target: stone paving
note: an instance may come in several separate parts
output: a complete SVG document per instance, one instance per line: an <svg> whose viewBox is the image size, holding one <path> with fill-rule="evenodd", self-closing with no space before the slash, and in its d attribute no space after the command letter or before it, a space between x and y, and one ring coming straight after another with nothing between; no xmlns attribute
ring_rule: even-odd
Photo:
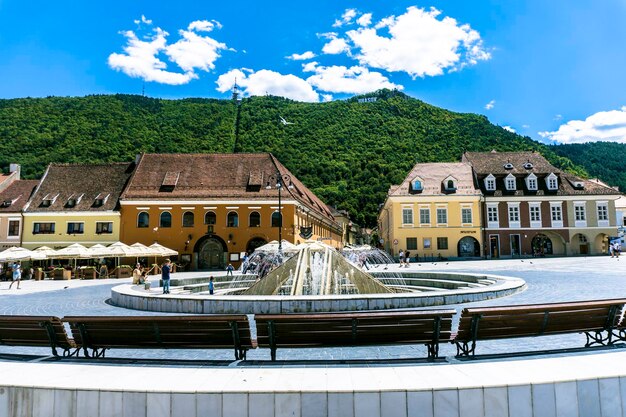
<svg viewBox="0 0 626 417"><path fill-rule="evenodd" d="M526 291L504 298L468 304L450 306L458 310L471 305L504 305L626 297L626 259L605 257L554 258L430 263L412 264L407 270L465 272L479 272L524 278L529 286ZM158 313L130 310L116 307L107 303L111 287L131 280L70 281L23 281L21 290L7 290L9 282L0 282L0 314L54 315L60 317L67 315L153 315ZM313 360L337 362L358 359L385 360L424 358L427 352L422 345L353 348L313 349L278 349L278 359L310 360L309 366L326 366ZM570 347L581 347L584 343L584 335L569 335L565 336L496 341L478 344L477 354L543 350ZM107 351L107 357L124 358L196 360L204 361L230 361L234 358L231 350L118 350ZM50 355L49 349L0 346L0 353L18 354ZM269 361L269 349L257 349L248 353L248 359L254 361ZM440 352L445 356L455 355L455 348L451 345L443 345ZM153 286L157 281L157 277L153 277ZM389 266L390 271L398 266Z"/></svg>

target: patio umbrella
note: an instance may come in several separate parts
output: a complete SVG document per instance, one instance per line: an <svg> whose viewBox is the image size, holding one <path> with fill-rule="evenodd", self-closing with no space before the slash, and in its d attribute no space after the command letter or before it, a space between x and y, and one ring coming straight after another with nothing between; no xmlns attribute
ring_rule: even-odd
<svg viewBox="0 0 626 417"><path fill-rule="evenodd" d="M154 243L148 247L153 251L152 255L155 256L161 256L161 257L178 255L178 252L172 249L170 249L161 245L157 243Z"/></svg>
<svg viewBox="0 0 626 417"><path fill-rule="evenodd" d="M115 257L118 264L119 264L119 258L131 257L135 257L140 256L137 249L125 244L121 242L116 242L106 247L106 256L111 257Z"/></svg>
<svg viewBox="0 0 626 417"><path fill-rule="evenodd" d="M135 243L129 246L137 251L136 257L145 257L154 256L156 252L156 251L147 246L142 244L143 243Z"/></svg>
<svg viewBox="0 0 626 417"><path fill-rule="evenodd" d="M45 259L45 255L39 254L33 251L20 247L11 247L1 252L0 253L0 262L20 261L27 260L38 260Z"/></svg>
<svg viewBox="0 0 626 417"><path fill-rule="evenodd" d="M76 243L56 251L49 257L56 259L71 259L86 258L90 258L91 256L90 250L83 245Z"/></svg>
<svg viewBox="0 0 626 417"><path fill-rule="evenodd" d="M32 251L33 252L45 257L47 259L52 257L56 252L56 250L46 246L42 246L37 248Z"/></svg>
<svg viewBox="0 0 626 417"><path fill-rule="evenodd" d="M109 256L107 248L104 245L100 244L96 244L88 248L92 258L101 258Z"/></svg>

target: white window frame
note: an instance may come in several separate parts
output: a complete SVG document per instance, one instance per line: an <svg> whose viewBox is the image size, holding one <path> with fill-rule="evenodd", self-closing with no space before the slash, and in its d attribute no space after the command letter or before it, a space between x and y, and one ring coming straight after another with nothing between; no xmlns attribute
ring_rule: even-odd
<svg viewBox="0 0 626 417"><path fill-rule="evenodd" d="M558 180L557 176L553 173L550 173L545 179L547 189L551 191L556 191L558 188Z"/></svg>
<svg viewBox="0 0 626 417"><path fill-rule="evenodd" d="M529 210L530 228L542 228L541 202L529 202Z"/></svg>
<svg viewBox="0 0 626 417"><path fill-rule="evenodd" d="M430 208L428 207L421 207L419 208L420 216L420 225L428 225L428 227L431 223ZM423 216L424 212L427 219L429 221L425 222L423 220Z"/></svg>
<svg viewBox="0 0 626 417"><path fill-rule="evenodd" d="M413 226L414 222L413 212L413 208L411 207L402 207L402 225L405 226ZM410 219L410 222L406 221Z"/></svg>
<svg viewBox="0 0 626 417"><path fill-rule="evenodd" d="M515 191L516 189L516 179L514 175L510 174L508 174L505 178L505 187L507 191Z"/></svg>
<svg viewBox="0 0 626 417"><path fill-rule="evenodd" d="M608 201L597 201L596 206L597 222L599 227L609 227L610 220L609 211L609 206ZM601 215L601 208L604 212L602 217Z"/></svg>
<svg viewBox="0 0 626 417"><path fill-rule="evenodd" d="M114 221L96 221L95 224L95 233L98 235L103 235L113 234L114 227L113 222ZM102 232L98 233L98 224L110 224L111 226L110 232Z"/></svg>
<svg viewBox="0 0 626 417"><path fill-rule="evenodd" d="M575 227L587 227L587 223L586 202L574 202L574 213Z"/></svg>
<svg viewBox="0 0 626 417"><path fill-rule="evenodd" d="M436 210L436 223L439 227L440 225L444 226L448 224L448 212L447 207L437 207ZM440 210L443 214L443 217L445 217L445 222L440 222Z"/></svg>
<svg viewBox="0 0 626 417"><path fill-rule="evenodd" d="M461 210L461 224L464 225L470 225L470 227L473 223L473 215L472 208L471 206L467 206L463 207L462 205ZM465 221L464 214L469 213L469 221Z"/></svg>
<svg viewBox="0 0 626 417"><path fill-rule="evenodd" d="M518 202L511 202L507 203L508 207L507 214L508 212L509 228L514 229L518 229L521 227L520 222L520 203ZM516 214L516 220L514 216L512 220L512 214Z"/></svg>
<svg viewBox="0 0 626 417"><path fill-rule="evenodd" d="M537 191L538 189L538 183L536 175L534 173L530 173L525 179L527 188L530 191Z"/></svg>
<svg viewBox="0 0 626 417"><path fill-rule="evenodd" d="M498 228L499 226L499 220L498 203L487 203L487 222L488 228Z"/></svg>
<svg viewBox="0 0 626 417"><path fill-rule="evenodd" d="M21 219L17 217L13 218L8 218L7 221L7 239L10 240L19 240L21 234L21 230L22 224ZM18 223L18 231L17 235L9 235L9 229L10 231L9 224L13 221L17 221Z"/></svg>
<svg viewBox="0 0 626 417"><path fill-rule="evenodd" d="M489 174L484 180L485 190L488 191L495 191L496 189L496 178L491 174Z"/></svg>
<svg viewBox="0 0 626 417"><path fill-rule="evenodd" d="M550 202L550 212L551 226L554 228L562 228L563 226L563 213L562 202ZM558 220L555 220L555 214L558 214Z"/></svg>

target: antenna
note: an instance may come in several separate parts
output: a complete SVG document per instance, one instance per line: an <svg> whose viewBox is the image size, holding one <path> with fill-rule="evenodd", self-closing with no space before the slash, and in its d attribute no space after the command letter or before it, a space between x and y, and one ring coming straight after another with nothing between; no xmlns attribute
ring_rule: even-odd
<svg viewBox="0 0 626 417"><path fill-rule="evenodd" d="M142 97L145 97L145 81L143 81L142 86Z"/></svg>

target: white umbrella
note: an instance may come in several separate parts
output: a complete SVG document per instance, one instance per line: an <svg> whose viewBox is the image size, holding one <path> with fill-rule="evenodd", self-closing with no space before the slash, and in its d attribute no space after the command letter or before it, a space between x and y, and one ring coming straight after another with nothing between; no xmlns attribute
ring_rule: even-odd
<svg viewBox="0 0 626 417"><path fill-rule="evenodd" d="M32 251L33 252L45 257L46 258L52 258L53 256L56 252L56 250L46 246L42 246L37 248Z"/></svg>
<svg viewBox="0 0 626 417"><path fill-rule="evenodd" d="M27 260L36 260L45 259L45 255L42 255L27 249L20 247L10 247L4 251L0 252L0 262L18 261Z"/></svg>
<svg viewBox="0 0 626 417"><path fill-rule="evenodd" d="M141 256L136 248L134 248L121 242L117 242L110 245L106 248L106 256L115 257L132 257Z"/></svg>
<svg viewBox="0 0 626 417"><path fill-rule="evenodd" d="M159 255L158 254L155 250L141 243L135 243L129 246L137 251L137 252L136 256L140 257L144 257L155 256L155 254Z"/></svg>
<svg viewBox="0 0 626 417"><path fill-rule="evenodd" d="M155 252L152 253L152 256L163 256L161 257L178 255L178 252L172 249L170 249L161 245L157 243L154 243L148 247Z"/></svg>
<svg viewBox="0 0 626 417"><path fill-rule="evenodd" d="M88 258L92 257L89 249L82 245L77 243L71 245L56 251L49 257L55 259L69 259Z"/></svg>
<svg viewBox="0 0 626 417"><path fill-rule="evenodd" d="M108 253L107 249L104 245L100 244L96 244L88 248L92 258L101 258L109 256Z"/></svg>

